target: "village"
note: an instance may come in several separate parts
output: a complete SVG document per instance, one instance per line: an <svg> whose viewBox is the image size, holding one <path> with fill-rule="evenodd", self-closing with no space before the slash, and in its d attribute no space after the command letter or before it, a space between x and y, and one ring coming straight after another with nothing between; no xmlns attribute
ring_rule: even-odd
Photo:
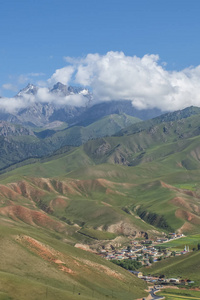
<svg viewBox="0 0 200 300"><path fill-rule="evenodd" d="M184 234L169 233L168 235L162 238L158 237L154 240L149 239L139 240L131 240L129 245L125 248L120 249L106 250L102 249L99 255L108 260L115 261L133 260L141 263L141 266L151 266L152 263L155 263L173 256L178 256L186 254L190 251L189 246L185 245L184 249L181 251L172 251L168 248L163 248L159 246L160 244L184 237ZM142 272L135 270L128 270L132 273L138 277L148 282L155 284L161 284L159 285L165 284L186 285L190 283L195 283L193 281L181 279L182 278L165 278L164 275L159 277L153 276L145 276Z"/></svg>
<svg viewBox="0 0 200 300"><path fill-rule="evenodd" d="M102 249L100 252L101 256L108 260L120 260L129 259L141 261L142 265L147 266L154 262L160 261L163 258L169 257L173 255L176 256L184 254L188 252L189 252L189 247L185 247L182 251L173 251L173 252L166 248L162 249L157 245L168 242L172 240L180 238L185 236L182 234L171 233L167 236L162 238L157 238L154 240L149 239L139 240L132 240L131 239L130 244L127 248L106 250Z"/></svg>

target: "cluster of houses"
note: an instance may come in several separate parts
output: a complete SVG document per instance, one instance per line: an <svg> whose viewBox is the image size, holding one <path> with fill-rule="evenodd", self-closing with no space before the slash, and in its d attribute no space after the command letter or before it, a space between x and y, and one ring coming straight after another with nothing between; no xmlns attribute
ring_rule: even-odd
<svg viewBox="0 0 200 300"><path fill-rule="evenodd" d="M164 277L162 278L154 276L147 276L143 275L143 273L139 271L129 271L132 273L137 276L137 277L146 281L146 282L150 282L156 285L158 284L161 285L166 285L170 284L177 285L187 285L195 282L187 279L177 278L166 278Z"/></svg>
<svg viewBox="0 0 200 300"><path fill-rule="evenodd" d="M163 259L161 258L166 258L172 255L181 255L186 253L190 250L187 246L183 251L177 252L173 252L168 249L162 249L156 248L156 245L170 241L170 240L179 238L183 236L184 235L180 234L171 233L167 237L161 238L157 238L155 241L151 240L144 240L140 241L134 240L130 241L130 246L129 246L125 249L104 250L103 248L100 252L101 256L108 260L120 260L129 259L141 261L142 265L150 265L150 263L155 262L156 262Z"/></svg>
<svg viewBox="0 0 200 300"><path fill-rule="evenodd" d="M156 262L164 258L164 259L171 256L177 256L185 254L190 251L189 246L185 245L184 249L181 251L173 251L173 252L166 248L163 249L159 247L160 244L165 243L172 240L180 238L185 236L182 234L171 233L166 237L161 238L159 237L154 240L131 240L130 244L127 248L123 249L118 249L108 250L102 249L99 254L101 256L108 260L120 260L129 259L141 261L142 265L148 266L152 264L150 263ZM152 276L145 276L142 272L138 271L129 271L138 277L142 279L155 285L187 285L195 282L186 279L176 278L165 278L164 276L160 277Z"/></svg>

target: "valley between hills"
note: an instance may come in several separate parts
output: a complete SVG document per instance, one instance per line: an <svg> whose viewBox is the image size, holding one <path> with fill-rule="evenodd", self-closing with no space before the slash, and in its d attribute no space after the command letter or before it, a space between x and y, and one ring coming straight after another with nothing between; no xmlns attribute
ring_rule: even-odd
<svg viewBox="0 0 200 300"><path fill-rule="evenodd" d="M134 116L129 116L120 110L117 114L110 114L91 120L91 124L69 125L63 122L53 129L13 123L6 121L1 122L1 142L0 146L1 158L0 193L0 245L2 258L0 262L0 299L121 299L137 299L147 296L147 283L122 268L99 256L101 250L120 249L130 245L130 241L153 240L174 232L190 237L200 233L200 128L199 124L200 108L192 107L180 111L164 114L148 120L139 120ZM183 257L175 257L155 263L143 272L159 275L174 276L187 276L187 270L192 269L195 274L195 288L200 286L198 274L199 269L193 266L199 266L199 253L197 249Z"/></svg>

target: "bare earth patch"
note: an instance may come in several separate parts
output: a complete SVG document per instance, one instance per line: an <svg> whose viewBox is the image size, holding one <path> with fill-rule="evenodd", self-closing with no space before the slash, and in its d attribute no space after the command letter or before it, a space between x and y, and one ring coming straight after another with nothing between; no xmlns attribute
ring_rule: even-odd
<svg viewBox="0 0 200 300"><path fill-rule="evenodd" d="M47 246L40 242L28 236L22 235L23 236L18 236L17 235L16 240L22 244L30 250L39 256L43 259L49 262L54 263L57 265L60 270L66 272L70 274L75 274L75 272L69 268L65 266L65 262L62 260L58 258L63 256L62 255L60 252L56 251L48 246Z"/></svg>
<svg viewBox="0 0 200 300"><path fill-rule="evenodd" d="M65 225L59 222L54 220L44 213L39 211L32 210L19 205L11 205L4 207L0 208L0 214L9 217L14 220L17 221L22 221L30 225L36 226L40 226L59 231L64 229Z"/></svg>

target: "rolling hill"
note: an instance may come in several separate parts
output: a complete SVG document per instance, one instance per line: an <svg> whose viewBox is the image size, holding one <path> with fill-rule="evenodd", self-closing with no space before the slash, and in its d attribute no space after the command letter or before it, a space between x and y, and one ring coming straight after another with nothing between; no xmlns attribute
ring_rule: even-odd
<svg viewBox="0 0 200 300"><path fill-rule="evenodd" d="M1 285L0 290L6 298L13 298L13 290L24 290L23 296L19 291L19 299L26 299L28 291L22 287L26 284L33 291L38 290L38 299L43 299L46 294L53 299L78 299L79 293L86 299L103 299L109 296L118 299L136 299L143 296L144 283L137 280L134 276L111 265L94 254L75 248L80 247L93 252L102 248L117 247L128 244L130 239L151 237L174 231L190 234L200 233L200 189L199 178L200 174L199 149L200 140L199 133L199 111L195 108L189 108L184 111L170 114L148 121L137 123L118 135L90 140L78 147L64 146L62 135L71 130L73 139L80 138L80 127L78 135L75 127L58 131L51 136L42 138L25 136L27 140L34 138L28 145L45 151L51 143L62 146L54 154L40 158L32 158L5 169L0 176L0 223L2 227L1 246L5 257L0 264ZM118 116L112 115L82 129L96 132L114 130L120 124L128 122L128 117L124 115L120 120ZM194 265L195 260L199 261L199 255L194 253L184 257L187 266ZM171 271L173 267L162 262L161 269L175 276L177 272ZM183 263L177 259L174 263L179 271L183 269ZM23 150L23 138L19 135L17 139ZM23 262L17 260L18 255L25 258ZM96 284L91 285L95 276ZM15 248L17 255L12 257ZM161 272L155 268L154 273ZM12 258L9 264L10 255Z"/></svg>
<svg viewBox="0 0 200 300"><path fill-rule="evenodd" d="M77 126L66 128L68 124L58 123L58 128L47 129L35 128L30 129L21 125L16 125L3 121L0 124L0 155L1 153L0 169L4 169L8 166L32 157L43 157L51 154L60 148L67 145L72 146L79 146L91 139L94 139L98 137L108 136L112 135L121 129L131 124L139 121L140 119L123 114L121 115L109 115L86 127Z"/></svg>
<svg viewBox="0 0 200 300"><path fill-rule="evenodd" d="M110 210L107 219L109 219L109 215L118 216L112 223L117 223L121 217L131 219L134 225L139 222L135 216L143 220L138 227L144 232L144 224L150 224L162 230L170 231L179 230L186 233L199 230L200 222L199 199L199 186L198 182L199 172L199 116L196 109L188 108L189 117L186 117L186 109L183 113L177 112L184 118L173 121L162 122L142 131L133 134L103 138L89 141L78 148L65 148L57 154L42 160L37 160L32 164L12 171L7 178L7 182L20 175L27 180L32 177L58 178L62 183L69 180L92 180L87 185L91 186L93 180L97 180L99 184L94 184L95 188L91 191L86 189L87 183L82 182L85 190L81 190L80 195L73 196L74 201L69 206L69 210L64 217L68 219L81 219L85 226L96 228L103 226L110 226L103 218L101 223L90 223L87 212L83 217L84 207L93 209L88 213L94 221L95 211L103 211L100 215L104 216L105 212L102 206L102 202L112 205L112 209L107 207L106 211ZM107 180L105 186L98 190L101 180ZM128 182L131 186L124 188ZM173 119L176 114L172 113ZM113 189L108 187L114 185ZM63 194L68 197L68 193Z"/></svg>
<svg viewBox="0 0 200 300"><path fill-rule="evenodd" d="M73 247L68 240L67 234L55 233L49 229L42 230L38 227L28 226L16 221L0 217L0 224L1 231L0 240L1 259L0 266L0 299L17 299L21 300L26 299L74 299L100 299L114 297L117 299L133 299L146 295L143 291L145 287L144 283L128 272L99 257L95 254Z"/></svg>

